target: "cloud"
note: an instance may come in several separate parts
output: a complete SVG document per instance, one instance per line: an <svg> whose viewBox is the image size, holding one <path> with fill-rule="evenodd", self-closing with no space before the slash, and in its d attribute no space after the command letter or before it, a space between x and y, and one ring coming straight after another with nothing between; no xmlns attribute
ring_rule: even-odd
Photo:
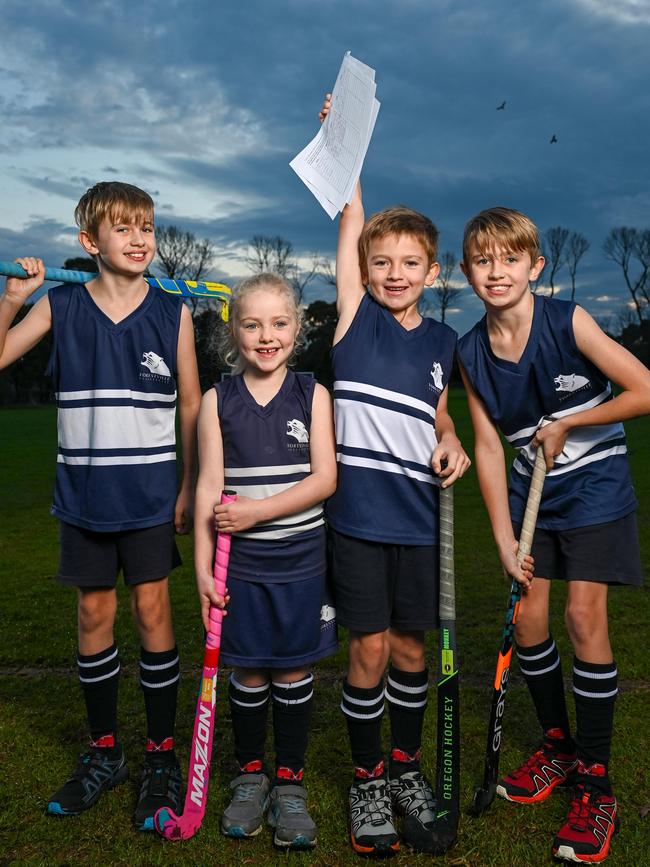
<svg viewBox="0 0 650 867"><path fill-rule="evenodd" d="M597 15L602 16L624 25L650 25L650 5L647 0L617 0L613 3L608 0L578 0L576 1L588 11Z"/></svg>

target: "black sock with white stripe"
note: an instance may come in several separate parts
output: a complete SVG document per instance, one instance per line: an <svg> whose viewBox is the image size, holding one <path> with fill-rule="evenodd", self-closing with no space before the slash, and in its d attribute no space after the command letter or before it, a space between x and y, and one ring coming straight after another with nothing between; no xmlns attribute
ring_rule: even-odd
<svg viewBox="0 0 650 867"><path fill-rule="evenodd" d="M166 651L158 652L148 651L141 647L140 660L140 685L143 691L147 721L147 735L150 741L157 749L149 748L148 752L163 752L170 761L175 761L173 742L180 672L178 651L176 647Z"/></svg>
<svg viewBox="0 0 650 867"><path fill-rule="evenodd" d="M107 735L115 735L117 724L117 704L120 666L120 662L117 645L113 644L99 653L90 655L77 654L78 675L84 696L87 712L91 739L95 742Z"/></svg>
<svg viewBox="0 0 650 867"><path fill-rule="evenodd" d="M549 636L546 640L536 645L528 647L517 645L517 653L520 670L525 679L536 709L538 718L545 734L553 731L557 752L574 753L575 747L570 731L560 657L553 637Z"/></svg>
<svg viewBox="0 0 650 867"><path fill-rule="evenodd" d="M618 674L615 662L601 664L586 662L574 657L573 674L573 688L576 711L576 741L578 757L580 763L577 775L579 781L586 781L607 792L611 789L607 775L607 769L610 756L615 702L618 692ZM587 773L592 766L602 766L604 773L597 772L592 776ZM582 774L583 768L587 774Z"/></svg>
<svg viewBox="0 0 650 867"><path fill-rule="evenodd" d="M259 773L263 769L264 759L270 686L268 682L260 686L248 687L240 684L235 675L231 674L229 685L229 702L233 727L236 759L242 771Z"/></svg>
<svg viewBox="0 0 650 867"><path fill-rule="evenodd" d="M306 677L298 681L283 683L272 681L272 697L275 751L276 755L276 785L300 783L302 779L313 701L313 676L310 672Z"/></svg>
<svg viewBox="0 0 650 867"><path fill-rule="evenodd" d="M352 757L355 767L355 778L366 778L383 774L383 754L381 746L381 727L384 710L384 691L383 680L371 688L352 687L346 678L343 684L343 688L341 708L346 718Z"/></svg>
<svg viewBox="0 0 650 867"><path fill-rule="evenodd" d="M408 771L419 768L423 722L427 703L428 681L428 669L417 672L406 672L391 665L388 674L385 696L388 703L391 726L391 754L389 764L389 774L393 779Z"/></svg>

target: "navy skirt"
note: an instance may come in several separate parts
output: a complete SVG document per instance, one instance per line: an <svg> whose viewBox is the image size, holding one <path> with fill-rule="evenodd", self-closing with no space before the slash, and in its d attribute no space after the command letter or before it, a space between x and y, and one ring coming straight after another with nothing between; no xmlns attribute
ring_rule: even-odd
<svg viewBox="0 0 650 867"><path fill-rule="evenodd" d="M228 665L250 668L295 668L318 660L337 652L338 643L335 613L325 574L312 578L287 582L258 582L228 577L228 587L230 598L223 624L220 659Z"/></svg>

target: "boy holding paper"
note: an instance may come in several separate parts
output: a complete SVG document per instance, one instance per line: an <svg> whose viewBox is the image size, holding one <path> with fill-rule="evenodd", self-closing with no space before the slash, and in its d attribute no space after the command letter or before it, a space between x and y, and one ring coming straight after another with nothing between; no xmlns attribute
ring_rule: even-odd
<svg viewBox="0 0 650 867"><path fill-rule="evenodd" d="M359 184L341 215L337 256L337 308L339 316L332 353L336 434L339 469L337 490L328 503L331 560L338 621L350 630L349 667L343 686L342 708L347 723L355 772L349 798L352 847L361 854L388 854L400 848L392 810L403 817L402 840L418 851L431 850L436 807L430 784L420 770L422 728L428 689L424 632L438 627L438 479L446 488L462 476L470 465L447 410L447 395L457 336L450 327L420 316L417 307L425 286L432 284L438 275L436 227L427 217L401 206L379 212L365 222ZM391 726L391 754L386 769L380 740L385 695L388 701ZM321 122L327 117L332 100L328 93L320 113ZM390 659L386 688L382 677Z"/></svg>

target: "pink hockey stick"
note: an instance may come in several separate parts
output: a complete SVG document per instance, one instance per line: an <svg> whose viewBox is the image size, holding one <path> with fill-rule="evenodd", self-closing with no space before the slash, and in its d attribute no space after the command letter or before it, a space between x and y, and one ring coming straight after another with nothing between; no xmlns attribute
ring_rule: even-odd
<svg viewBox="0 0 650 867"><path fill-rule="evenodd" d="M209 615L209 628L206 640L201 686L197 704L185 801L182 815L178 816L168 807L161 808L155 813L154 822L157 832L168 840L183 840L191 838L201 827L206 808L215 717L216 687L222 628L223 610L211 605ZM220 597L225 595L227 571L231 542L230 534L218 533L214 569L215 588ZM220 503L232 502L236 497L235 492L223 490Z"/></svg>

